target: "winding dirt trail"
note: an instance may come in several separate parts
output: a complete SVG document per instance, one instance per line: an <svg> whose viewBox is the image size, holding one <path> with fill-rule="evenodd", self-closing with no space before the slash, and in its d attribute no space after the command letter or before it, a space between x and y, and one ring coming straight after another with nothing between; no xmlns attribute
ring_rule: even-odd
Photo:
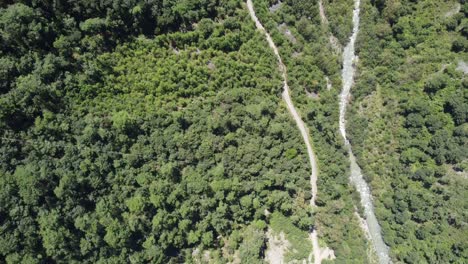
<svg viewBox="0 0 468 264"><path fill-rule="evenodd" d="M252 0L247 0L247 5L249 13L257 28L259 30L264 34L269 45L277 58L279 67L283 78L283 89L282 97L286 104L288 109L301 133L303 139L307 149L310 164L312 172L311 174L310 181L312 192L312 197L310 201L311 207L316 207L315 202L317 194L317 181L318 171L315 154L314 154L310 140L308 130L297 111L291 99L289 87L287 83L287 69L282 60L278 50L270 35L265 29L257 17L254 10ZM313 246L314 264L320 264L323 259L332 258L334 257L333 250L326 248L322 249L319 245L317 233L315 229L311 232L310 236Z"/></svg>

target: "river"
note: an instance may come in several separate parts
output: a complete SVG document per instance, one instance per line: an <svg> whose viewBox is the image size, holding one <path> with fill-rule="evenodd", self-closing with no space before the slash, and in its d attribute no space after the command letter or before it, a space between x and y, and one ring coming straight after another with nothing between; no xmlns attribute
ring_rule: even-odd
<svg viewBox="0 0 468 264"><path fill-rule="evenodd" d="M350 180L360 194L361 202L364 209L364 214L370 239L379 259L379 263L384 264L391 263L388 246L384 243L381 232L380 226L375 215L370 189L367 183L364 179L362 175L361 169L357 163L350 144L347 138L346 131L346 109L350 95L350 91L353 84L355 71L354 62L356 61L355 48L355 43L359 29L360 15L360 0L355 0L355 4L353 12L353 31L349 42L344 49L343 54L343 60L342 79L343 87L340 96L340 105L339 126L340 132L345 142L345 145L348 149L350 164Z"/></svg>

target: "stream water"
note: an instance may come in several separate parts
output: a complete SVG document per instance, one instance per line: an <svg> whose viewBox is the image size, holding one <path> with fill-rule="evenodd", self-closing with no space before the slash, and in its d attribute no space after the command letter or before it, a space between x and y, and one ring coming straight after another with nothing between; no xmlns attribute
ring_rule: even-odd
<svg viewBox="0 0 468 264"><path fill-rule="evenodd" d="M353 12L353 31L349 42L343 52L343 64L342 77L343 87L340 96L340 107L339 126L340 132L344 140L349 153L349 158L351 166L350 171L351 171L350 180L360 194L361 202L364 209L364 214L371 242L378 256L380 264L386 264L391 263L388 246L384 242L381 233L381 228L374 213L374 209L372 201L372 196L368 185L362 175L361 169L357 163L350 144L346 135L346 121L345 117L346 113L346 109L350 95L350 90L353 83L355 70L354 63L356 59L355 50L355 43L359 28L360 0L355 0L355 4Z"/></svg>

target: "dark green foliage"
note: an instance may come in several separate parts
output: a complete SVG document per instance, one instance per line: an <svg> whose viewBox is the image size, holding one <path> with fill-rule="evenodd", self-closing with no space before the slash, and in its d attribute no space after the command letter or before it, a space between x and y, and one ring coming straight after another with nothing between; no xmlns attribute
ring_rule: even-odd
<svg viewBox="0 0 468 264"><path fill-rule="evenodd" d="M23 53L33 49L47 49L47 38L51 37L50 27L42 16L40 11L24 4L18 3L9 6L1 11L0 24L0 31L2 43L1 50L13 53Z"/></svg>
<svg viewBox="0 0 468 264"><path fill-rule="evenodd" d="M300 135L280 99L282 84L275 59L262 35L256 31L241 1L215 0L117 1L7 1L0 5L0 263L199 263L207 258L213 263L224 263L239 258L242 263L263 263L266 227L278 224L266 211L287 219L286 231L300 242L313 225L328 246L335 250L337 263L366 263L367 245L355 217L356 192L348 185L347 155L338 132L338 96L340 86L340 58L328 43L329 30L345 45L351 32L352 1L323 1L330 24L328 28L321 26L317 1L286 0L275 13L268 12L268 6L276 1L255 1L257 13L277 44L289 71L288 79L294 100L311 132L320 168L317 210L312 214L308 202L311 197L308 160ZM466 61L466 2L459 13L447 17L439 11L454 8L445 1L363 1L358 70L349 122L350 138L365 176L371 182L378 217L395 261L412 263L462 263L467 259L466 198L466 179L468 143L466 78L460 70L460 61ZM306 256L309 244L301 243L297 258ZM278 26L283 23L295 38L288 37Z"/></svg>
<svg viewBox="0 0 468 264"><path fill-rule="evenodd" d="M50 6L42 2L9 5L0 10L1 49L0 138L0 259L10 263L98 262L170 263L191 262L195 250L212 250L211 258L221 263L231 259L235 252L248 263L261 262L264 249L264 233L269 220L265 215L265 210L281 212L305 232L312 226L311 209L296 200L310 199L307 159L299 133L280 101L281 81L274 58L262 36L255 32L253 25L237 0L215 4L209 1L198 3L186 1L139 3L115 1L97 4L91 1L73 1ZM230 255L222 255L223 243L229 243Z"/></svg>
<svg viewBox="0 0 468 264"><path fill-rule="evenodd" d="M465 101L468 101L468 95L466 92L458 91L450 96L447 100L444 105L444 112L448 113L452 116L454 123L458 126L463 124L467 122L468 118L468 106Z"/></svg>
<svg viewBox="0 0 468 264"><path fill-rule="evenodd" d="M358 76L353 92L352 108L349 119L350 138L364 173L370 179L375 198L376 212L382 226L385 241L389 244L392 256L398 261L406 263L466 263L467 251L458 248L466 239L468 232L461 219L466 218L466 171L463 165L468 156L468 138L466 134L466 111L468 104L466 93L466 80L459 65L460 61L466 61L466 53L462 43L466 42L461 24L466 20L461 12L447 17L447 11L456 10L454 2L433 1L364 1L359 38L359 53ZM392 35L381 36L381 29L391 30ZM371 82L367 81L369 74L378 77Z"/></svg>

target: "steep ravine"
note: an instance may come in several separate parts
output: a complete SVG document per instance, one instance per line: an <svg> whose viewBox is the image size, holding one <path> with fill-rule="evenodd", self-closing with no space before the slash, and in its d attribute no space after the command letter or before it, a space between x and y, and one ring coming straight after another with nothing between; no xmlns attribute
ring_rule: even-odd
<svg viewBox="0 0 468 264"><path fill-rule="evenodd" d="M352 183L356 188L360 195L361 199L361 203L364 209L365 219L367 227L367 230L370 237L370 240L379 258L379 263L384 264L391 263L388 246L384 243L381 232L381 229L374 213L374 209L372 201L372 196L368 185L362 175L361 169L357 163L350 144L346 135L346 109L350 95L350 90L353 83L355 70L354 63L357 59L355 52L355 43L359 28L360 0L355 0L355 4L353 14L353 31L349 42L344 49L343 54L343 60L342 79L343 87L340 96L340 105L339 126L340 132L344 140L349 153L349 158L351 166L351 172L350 179Z"/></svg>
<svg viewBox="0 0 468 264"><path fill-rule="evenodd" d="M283 90L282 97L286 104L288 109L301 133L303 139L306 146L312 172L311 175L310 180L312 195L310 202L311 207L316 207L315 202L317 194L317 179L318 171L315 154L314 154L310 140L308 130L297 111L291 99L289 87L287 81L287 70L282 60L278 50L270 35L265 29L257 17L254 10L253 4L251 0L247 0L247 5L249 13L256 26L265 36L270 48L272 49L278 61L278 65L282 75L283 81ZM313 229L310 235L313 247L314 264L319 264L324 259L333 258L334 256L333 251L327 248L320 248L318 240L317 231Z"/></svg>

